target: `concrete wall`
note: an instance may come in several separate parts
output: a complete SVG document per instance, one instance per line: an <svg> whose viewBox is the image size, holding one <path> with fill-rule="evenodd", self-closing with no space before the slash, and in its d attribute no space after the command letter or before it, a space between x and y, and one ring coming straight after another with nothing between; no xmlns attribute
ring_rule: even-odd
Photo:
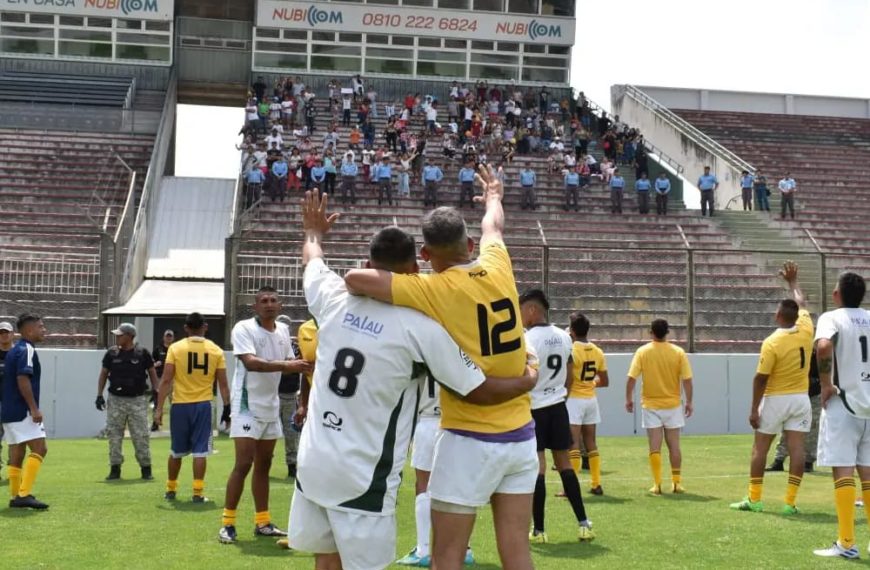
<svg viewBox="0 0 870 570"><path fill-rule="evenodd" d="M47 436L52 439L96 436L105 424L105 413L95 410L96 384L104 351L85 350L40 349L39 354L43 369L41 404L46 420ZM751 398L751 382L757 360L757 355L741 355L691 354L690 359L694 375L694 391L695 415L687 421L685 432L689 434L721 434L750 432L747 420ZM642 432L639 397L633 415L624 410L625 381L631 358L628 354L608 355L608 364L611 386L598 391L602 417L599 433L603 435L629 435ZM231 353L227 351L228 377L232 378L235 363Z"/></svg>
<svg viewBox="0 0 870 570"><path fill-rule="evenodd" d="M870 118L870 99L804 95L691 89L650 86L636 86L655 100L669 108L676 109L782 114L807 115L854 118Z"/></svg>
<svg viewBox="0 0 870 570"><path fill-rule="evenodd" d="M716 207L722 210L731 199L741 196L740 179L740 170L719 159L714 155L688 138L676 127L656 113L629 96L623 95L612 99L612 113L619 116L621 121L640 129L644 136L664 152L684 167L683 176L694 186L706 165L711 167L711 172L719 178L720 186L715 196ZM683 192L685 203L690 204L699 203L698 190L693 186L686 185ZM688 195L693 192L696 196Z"/></svg>

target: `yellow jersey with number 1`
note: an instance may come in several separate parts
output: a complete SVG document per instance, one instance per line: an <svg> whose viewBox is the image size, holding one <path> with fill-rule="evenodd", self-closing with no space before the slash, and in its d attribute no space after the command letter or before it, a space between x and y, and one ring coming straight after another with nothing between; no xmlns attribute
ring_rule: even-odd
<svg viewBox="0 0 870 570"><path fill-rule="evenodd" d="M503 241L492 241L482 246L479 258L466 264L454 266L440 273L407 275L396 274L392 275L392 295L394 304L417 309L439 322L468 356L489 376L506 377L518 377L523 375L527 358L522 324L519 315L518 295L510 258ZM471 404L452 394L447 390L441 390L441 428L489 434L506 433L520 428L531 422L531 402L528 394L498 405L482 406Z"/></svg>
<svg viewBox="0 0 870 570"><path fill-rule="evenodd" d="M316 321L313 318L301 324L297 333L297 341L300 351L302 359L312 363L316 362L316 355L318 339L318 329ZM305 377L310 386L312 380L312 373L305 373Z"/></svg>
<svg viewBox="0 0 870 570"><path fill-rule="evenodd" d="M569 396L573 398L588 399L594 398L598 374L607 370L605 357L603 352L595 343L575 341L573 345L572 359L573 363L573 379Z"/></svg>
<svg viewBox="0 0 870 570"><path fill-rule="evenodd" d="M765 395L807 394L809 386L809 372L814 336L814 327L808 310L801 309L795 326L787 329L778 329L763 341L756 373L768 375L765 391Z"/></svg>

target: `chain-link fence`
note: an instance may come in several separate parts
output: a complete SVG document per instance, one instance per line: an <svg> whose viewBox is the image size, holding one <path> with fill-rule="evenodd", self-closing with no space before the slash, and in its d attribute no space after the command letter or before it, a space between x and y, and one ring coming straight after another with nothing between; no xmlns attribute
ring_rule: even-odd
<svg viewBox="0 0 870 570"><path fill-rule="evenodd" d="M648 339L651 320L664 317L671 325L671 339L693 352L757 352L761 341L774 330L777 303L789 294L778 272L785 260L795 261L799 267L799 283L814 316L832 308L830 296L840 272L847 269L870 276L870 256L768 250L694 249L565 247L509 244L518 291L538 286L547 292L551 303L550 320L555 323L566 325L572 312L583 312L594 325L589 336L610 352L629 352ZM284 298L285 312L295 320L308 319L302 288L301 242L264 243L230 239L239 254L228 261L236 275L230 282L228 317L234 320L251 316L250 304L257 289L266 284L276 287ZM362 242L335 242L327 244L328 263L341 275L351 268L364 266L369 244Z"/></svg>

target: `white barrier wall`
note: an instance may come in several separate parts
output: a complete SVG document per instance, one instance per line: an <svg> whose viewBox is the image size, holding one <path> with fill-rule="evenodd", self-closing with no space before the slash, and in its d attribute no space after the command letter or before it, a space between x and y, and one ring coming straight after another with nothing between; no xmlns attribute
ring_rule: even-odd
<svg viewBox="0 0 870 570"><path fill-rule="evenodd" d="M105 413L95 410L96 387L103 351L83 350L41 349L39 355L43 370L41 390L41 406L46 418L46 430L49 438L95 437L105 425ZM751 383L757 360L757 355L691 354L689 358L693 369L695 415L687 421L685 432L689 434L751 433L747 420L751 398ZM635 413L629 415L624 408L625 379L632 355L627 354L608 355L608 366L611 386L598 391L602 417L599 433L603 435L630 435L641 432L639 397L636 393ZM231 353L227 353L228 376L231 380L235 363Z"/></svg>

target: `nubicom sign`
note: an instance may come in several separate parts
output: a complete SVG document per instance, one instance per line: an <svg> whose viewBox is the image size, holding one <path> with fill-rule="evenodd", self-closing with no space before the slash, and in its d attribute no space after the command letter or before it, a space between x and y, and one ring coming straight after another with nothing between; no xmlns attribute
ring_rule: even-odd
<svg viewBox="0 0 870 570"><path fill-rule="evenodd" d="M0 11L8 11L104 17L138 19L143 20L172 20L174 16L174 0L0 0Z"/></svg>
<svg viewBox="0 0 870 570"><path fill-rule="evenodd" d="M574 42L575 22L574 18L561 18L461 11L438 10L422 8L379 6L370 4L349 6L335 3L301 2L274 0L259 0L256 23L258 27L366 33L445 37L449 38L548 44L571 46Z"/></svg>

